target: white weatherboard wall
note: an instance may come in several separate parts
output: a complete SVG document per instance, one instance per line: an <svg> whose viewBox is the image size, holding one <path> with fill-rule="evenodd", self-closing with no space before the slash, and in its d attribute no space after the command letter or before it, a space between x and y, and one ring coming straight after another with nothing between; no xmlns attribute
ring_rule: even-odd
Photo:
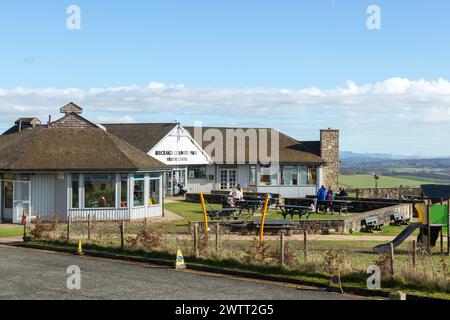
<svg viewBox="0 0 450 320"><path fill-rule="evenodd" d="M207 155L184 128L177 126L152 149L148 154L154 158L169 166L205 165L211 162Z"/></svg>
<svg viewBox="0 0 450 320"><path fill-rule="evenodd" d="M64 179L58 179L56 173L49 173L47 174L37 174L31 175L31 206L32 216L40 215L43 219L47 219L53 216L58 216L62 219L65 219L67 212L66 208L67 200L66 184L67 176L64 176Z"/></svg>

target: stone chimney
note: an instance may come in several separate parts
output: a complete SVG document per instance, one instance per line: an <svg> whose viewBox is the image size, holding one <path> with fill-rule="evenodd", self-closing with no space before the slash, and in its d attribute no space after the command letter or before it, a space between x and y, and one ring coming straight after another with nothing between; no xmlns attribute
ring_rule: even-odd
<svg viewBox="0 0 450 320"><path fill-rule="evenodd" d="M326 163L323 168L322 175L323 183L326 188L332 187L336 192L339 186L340 160L340 137L339 130L331 129L330 128L325 130L321 130L320 134L321 148L321 156L325 161Z"/></svg>

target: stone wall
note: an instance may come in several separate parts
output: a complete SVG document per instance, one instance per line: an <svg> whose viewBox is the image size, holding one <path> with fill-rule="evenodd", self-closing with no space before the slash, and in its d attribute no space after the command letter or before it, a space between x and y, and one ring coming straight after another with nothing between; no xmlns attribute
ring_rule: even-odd
<svg viewBox="0 0 450 320"><path fill-rule="evenodd" d="M379 199L383 198L387 193L391 199L398 199L402 196L414 196L421 197L421 188L359 188L355 190L357 198L379 198Z"/></svg>
<svg viewBox="0 0 450 320"><path fill-rule="evenodd" d="M326 162L322 172L322 177L323 183L327 188L331 186L334 190L338 190L339 184L340 160L339 152L340 152L339 130L326 129L328 130L321 130L320 136L321 140L321 156Z"/></svg>
<svg viewBox="0 0 450 320"><path fill-rule="evenodd" d="M413 218L413 205L405 203L397 205L366 212L353 216L345 218L345 222L344 233L346 234L354 232L357 232L361 230L361 222L366 218L376 216L380 221L384 221L385 225L386 226L390 224L390 217L395 213L403 213L407 217Z"/></svg>

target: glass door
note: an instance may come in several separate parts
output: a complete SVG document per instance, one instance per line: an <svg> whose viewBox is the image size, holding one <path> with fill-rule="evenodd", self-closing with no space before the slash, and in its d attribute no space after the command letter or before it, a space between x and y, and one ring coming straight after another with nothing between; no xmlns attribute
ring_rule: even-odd
<svg viewBox="0 0 450 320"><path fill-rule="evenodd" d="M237 170L235 169L221 169L220 172L220 188L223 190L227 190L235 188L237 184Z"/></svg>
<svg viewBox="0 0 450 320"><path fill-rule="evenodd" d="M31 185L29 181L15 181L13 184L13 206L14 208L13 213L13 217L12 221L14 224L18 224L22 223L22 216L24 212L27 216L31 216L31 206L30 195Z"/></svg>
<svg viewBox="0 0 450 320"><path fill-rule="evenodd" d="M180 195L183 188L186 188L186 169L175 169L174 171L173 169L172 184L172 195L175 196Z"/></svg>

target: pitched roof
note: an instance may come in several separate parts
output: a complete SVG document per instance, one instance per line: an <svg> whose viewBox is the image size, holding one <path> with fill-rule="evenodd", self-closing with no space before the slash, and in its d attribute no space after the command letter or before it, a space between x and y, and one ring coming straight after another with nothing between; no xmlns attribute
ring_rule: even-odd
<svg viewBox="0 0 450 320"><path fill-rule="evenodd" d="M6 135L0 135L0 170L11 171L25 171L29 172L38 171L117 171L132 172L167 168L164 164L151 157L119 138L97 127L83 127L39 126L41 127L28 128L18 132Z"/></svg>
<svg viewBox="0 0 450 320"><path fill-rule="evenodd" d="M74 103L72 102L70 102L70 103L66 105L61 108L60 107L60 112L63 113L67 114L65 115L72 113L81 114L83 110L83 109Z"/></svg>
<svg viewBox="0 0 450 320"><path fill-rule="evenodd" d="M145 124L103 124L107 131L108 132L118 137L134 146L143 152L147 153L168 134L172 130L178 125L175 123L149 123Z"/></svg>
<svg viewBox="0 0 450 320"><path fill-rule="evenodd" d="M321 164L326 162L320 157L320 141L301 142L280 132L279 133L279 163L306 164ZM257 146L256 150L258 157L257 162L260 163L266 162L259 158L260 134L261 129L267 131L267 141L266 145L268 150L267 154L271 156L271 134L273 129L255 128L227 128L203 127L203 132L210 129L219 130L226 141L227 130L245 130L243 131L252 130L256 133L256 141L253 145ZM245 139L245 145L239 144L239 140L235 140L234 153L234 163L239 164L249 164L249 139ZM245 148L245 163L240 163L237 158L237 153L238 147ZM194 138L194 127L185 127ZM223 148L224 161L225 161L227 152L225 142ZM203 146L204 150L212 141L203 141ZM208 154L210 157L214 159L215 155Z"/></svg>

